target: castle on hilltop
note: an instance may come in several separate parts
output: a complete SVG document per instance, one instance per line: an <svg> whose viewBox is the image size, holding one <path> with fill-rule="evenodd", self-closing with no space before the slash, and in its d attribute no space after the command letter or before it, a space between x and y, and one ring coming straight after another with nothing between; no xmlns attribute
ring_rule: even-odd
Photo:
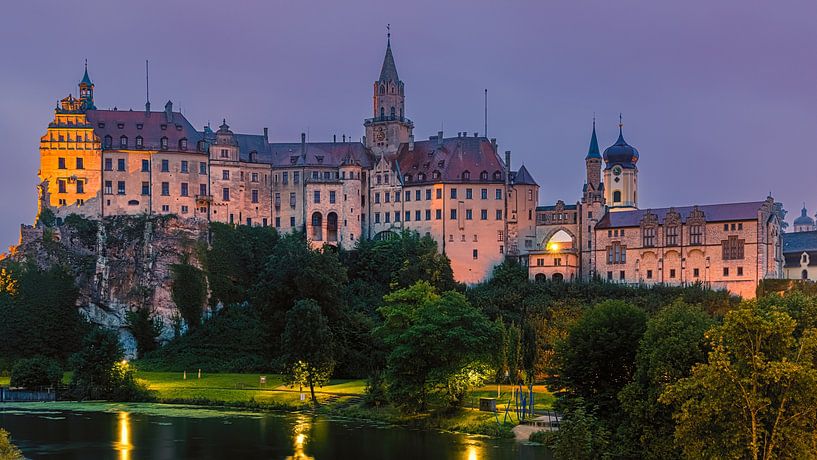
<svg viewBox="0 0 817 460"><path fill-rule="evenodd" d="M527 266L532 279L585 279L596 276L616 282L673 284L699 282L751 296L759 279L781 276L780 217L771 198L757 202L644 210L638 209L638 151L624 140L622 125L617 142L600 154L594 124L586 165L586 183L579 203L538 206L539 185L524 165L512 170L510 151L501 156L495 139L463 132L447 138L442 131L424 141L413 138L414 123L406 117L406 88L398 73L389 39L379 77L373 82L373 117L364 120L365 134L362 142L336 138L329 142L308 142L302 133L299 142L270 143L266 127L262 134L235 134L225 119L215 132L208 125L198 132L169 101L162 111L152 111L148 101L143 110L97 110L93 85L86 66L76 99L71 95L61 100L40 144L40 206L52 209L59 220L73 213L95 218L116 215L161 214L241 225L272 226L282 232L303 230L314 245L329 244L352 248L357 240L390 238L405 229L433 237L450 260L456 279L471 284L489 277L493 267L510 256Z"/></svg>

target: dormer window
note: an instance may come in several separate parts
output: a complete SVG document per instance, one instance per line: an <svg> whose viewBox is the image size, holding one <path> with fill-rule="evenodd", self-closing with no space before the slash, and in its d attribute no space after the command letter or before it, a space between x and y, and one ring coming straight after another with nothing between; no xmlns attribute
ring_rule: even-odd
<svg viewBox="0 0 817 460"><path fill-rule="evenodd" d="M411 182L412 178L413 177L409 174L406 174L404 177L404 181L408 183L409 182Z"/></svg>
<svg viewBox="0 0 817 460"><path fill-rule="evenodd" d="M118 123L117 126L118 129L124 129L124 123Z"/></svg>
<svg viewBox="0 0 817 460"><path fill-rule="evenodd" d="M253 163L257 162L257 151L251 151L249 155L249 161Z"/></svg>
<svg viewBox="0 0 817 460"><path fill-rule="evenodd" d="M99 128L105 128L105 123L103 122L99 122L98 125Z"/></svg>
<svg viewBox="0 0 817 460"><path fill-rule="evenodd" d="M183 138L179 140L179 149L183 151L187 150L188 146L188 142L186 138Z"/></svg>
<svg viewBox="0 0 817 460"><path fill-rule="evenodd" d="M142 128L143 130L143 124L141 123L137 123L136 125L137 129L141 130Z"/></svg>
<svg viewBox="0 0 817 460"><path fill-rule="evenodd" d="M167 125L165 124L161 124L160 126L161 130L165 130L167 129Z"/></svg>
<svg viewBox="0 0 817 460"><path fill-rule="evenodd" d="M206 145L205 141L198 141L197 144L197 151L200 152L204 152L205 150Z"/></svg>
<svg viewBox="0 0 817 460"><path fill-rule="evenodd" d="M499 180L501 179L501 175L500 171L495 171L493 175L494 180Z"/></svg>
<svg viewBox="0 0 817 460"><path fill-rule="evenodd" d="M440 179L441 175L441 174L439 171L435 170L432 174L432 179L436 180Z"/></svg>
<svg viewBox="0 0 817 460"><path fill-rule="evenodd" d="M470 172L468 171L464 171L462 174L462 179L465 180L470 180Z"/></svg>
<svg viewBox="0 0 817 460"><path fill-rule="evenodd" d="M419 173L418 176L418 181L425 181L426 179L426 175L423 173Z"/></svg>
<svg viewBox="0 0 817 460"><path fill-rule="evenodd" d="M167 150L168 148L168 138L166 137L162 137L160 140L160 146L161 150Z"/></svg>
<svg viewBox="0 0 817 460"><path fill-rule="evenodd" d="M177 132L178 131L182 131L182 126L180 125L176 125Z"/></svg>
<svg viewBox="0 0 817 460"><path fill-rule="evenodd" d="M294 165L295 164L297 163L298 157L296 156L291 156L290 159L290 163Z"/></svg>
<svg viewBox="0 0 817 460"><path fill-rule="evenodd" d="M135 144L136 148L143 148L143 140L142 136L137 136L135 139Z"/></svg>
<svg viewBox="0 0 817 460"><path fill-rule="evenodd" d="M104 138L104 144L103 144L105 149L111 149L112 147L112 136L108 135L107 134Z"/></svg>
<svg viewBox="0 0 817 460"><path fill-rule="evenodd" d="M124 136L124 135L120 137L120 148L124 148L123 149L128 147L128 140L127 136Z"/></svg>
<svg viewBox="0 0 817 460"><path fill-rule="evenodd" d="M441 168L443 168L445 163L444 160L440 160L438 163L438 167Z"/></svg>
<svg viewBox="0 0 817 460"><path fill-rule="evenodd" d="M322 156L316 156L316 161L317 159L318 164L322 164L324 159L324 157Z"/></svg>
<svg viewBox="0 0 817 460"><path fill-rule="evenodd" d="M483 180L488 180L488 172L486 171L482 171L480 174L480 179Z"/></svg>

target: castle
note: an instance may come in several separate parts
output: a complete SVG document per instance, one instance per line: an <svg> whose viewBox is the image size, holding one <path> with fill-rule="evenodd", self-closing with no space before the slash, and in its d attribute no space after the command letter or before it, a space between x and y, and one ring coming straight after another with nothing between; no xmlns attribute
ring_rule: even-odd
<svg viewBox="0 0 817 460"><path fill-rule="evenodd" d="M623 128L616 143L600 154L594 126L586 162L586 183L579 203L538 206L539 186L524 165L512 170L510 151L501 156L495 139L463 132L446 138L441 131L425 140L414 140L414 123L406 117L406 87L398 74L389 38L379 78L373 83L372 117L365 120L363 142L335 138L330 142L308 142L302 133L300 142L278 143L269 141L267 129L261 134L233 133L225 119L216 132L208 126L198 132L169 101L162 111L152 111L148 101L144 110L102 110L95 108L93 84L85 68L77 99L71 95L61 100L40 144L40 206L52 209L59 220L73 213L95 218L126 214L175 214L179 217L243 225L272 226L283 232L302 230L316 247L325 244L353 247L358 239L387 239L405 229L433 237L450 260L456 279L473 284L489 276L494 265L512 257L528 267L532 279L585 279L596 276L613 281L632 283L703 283L752 297L758 279L781 276L780 219L771 198L758 202L647 210L638 210L638 151L624 140Z"/></svg>

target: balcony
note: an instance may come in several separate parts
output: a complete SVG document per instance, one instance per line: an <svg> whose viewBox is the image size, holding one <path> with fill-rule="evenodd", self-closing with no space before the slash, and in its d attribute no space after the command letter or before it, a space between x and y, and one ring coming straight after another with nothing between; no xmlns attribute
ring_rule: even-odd
<svg viewBox="0 0 817 460"><path fill-rule="evenodd" d="M394 116L383 116L366 119L364 121L364 126L368 126L372 124L384 122L391 122L396 121L404 123L413 127L413 122L409 119L405 117L401 117L396 115Z"/></svg>

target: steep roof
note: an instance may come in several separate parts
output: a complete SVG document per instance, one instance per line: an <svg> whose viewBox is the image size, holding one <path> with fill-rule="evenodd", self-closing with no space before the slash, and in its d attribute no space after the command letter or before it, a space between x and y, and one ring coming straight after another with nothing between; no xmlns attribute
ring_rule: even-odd
<svg viewBox="0 0 817 460"><path fill-rule="evenodd" d="M510 182L513 184L528 185L538 185L535 180L524 165L522 165L519 170L511 173L511 178Z"/></svg>
<svg viewBox="0 0 817 460"><path fill-rule="evenodd" d="M682 207L649 209L643 209L628 211L607 212L595 228L635 227L640 226L641 221L645 214L650 213L657 215L659 224L663 224L666 215L672 208L681 215L682 222L686 222L689 215L695 206L686 206ZM703 214L707 222L750 220L757 219L758 211L767 202L763 201L706 205L696 206Z"/></svg>
<svg viewBox="0 0 817 460"><path fill-rule="evenodd" d="M373 157L361 142L309 142L304 144L304 154L302 157L302 143L269 143L269 153L264 157L259 150L259 162L269 163L277 167L285 167L294 165L319 166L327 166L336 167L349 162L355 163L367 168L373 164Z"/></svg>
<svg viewBox="0 0 817 460"><path fill-rule="evenodd" d="M597 138L595 124L595 120L594 118L590 145L585 159L601 159L602 157L600 153Z"/></svg>
<svg viewBox="0 0 817 460"><path fill-rule="evenodd" d="M784 254L789 253L794 253L801 254L802 252L813 251L817 251L817 231L810 231L806 232L783 233L782 237L783 241L783 245L782 249Z"/></svg>
<svg viewBox="0 0 817 460"><path fill-rule="evenodd" d="M108 110L89 110L85 112L89 121L93 126L94 133L102 140L107 134L112 137L114 148L118 148L121 135L128 136L128 144L131 149L135 147L135 138L140 135L143 139L143 150L159 150L161 146L161 137L168 137L168 150L177 150L179 140L186 138L188 142L188 151L195 151L197 141L203 138L203 133L198 132L180 112L171 112L172 116L169 120L165 112L158 112Z"/></svg>
<svg viewBox="0 0 817 460"><path fill-rule="evenodd" d="M394 59L390 45L390 39L387 44L387 47L379 79L380 82L387 82L391 81L395 83L399 82L399 79Z"/></svg>
<svg viewBox="0 0 817 460"><path fill-rule="evenodd" d="M464 137L444 138L441 143L436 137L426 141L418 141L414 143L413 149L409 149L409 144L403 144L398 151L396 158L400 165L401 173L412 175L416 182L418 173L424 173L428 182L433 182L432 176L435 171L439 171L441 181L463 181L463 173L467 170L470 174L470 182L480 182L480 174L484 171L488 173L488 178L485 182L504 183L504 166L490 141L483 137ZM493 177L498 172L497 179Z"/></svg>

